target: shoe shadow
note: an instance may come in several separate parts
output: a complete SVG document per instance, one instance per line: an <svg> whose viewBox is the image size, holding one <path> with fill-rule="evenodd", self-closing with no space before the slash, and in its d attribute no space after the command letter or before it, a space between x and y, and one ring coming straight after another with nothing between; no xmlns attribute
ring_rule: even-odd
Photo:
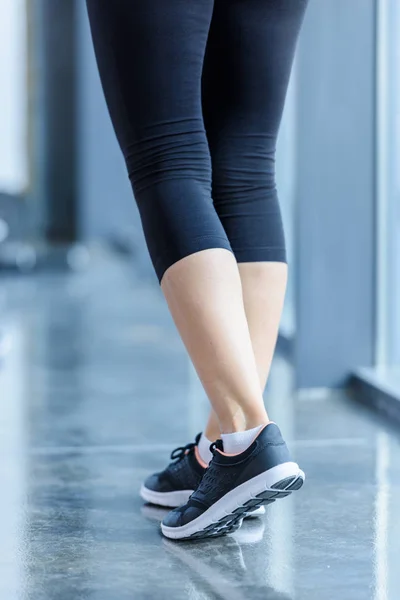
<svg viewBox="0 0 400 600"><path fill-rule="evenodd" d="M268 567L269 553L265 551L269 541L265 540L266 523L265 519L256 517L245 520L241 528L233 534L213 539L194 541L173 541L163 538L163 545L166 551L173 556L179 569L184 565L189 571L191 578L191 584L200 597L218 598L224 600L291 600L290 596L268 585ZM147 519L160 523L170 509L149 504L144 504L141 509L142 515Z"/></svg>

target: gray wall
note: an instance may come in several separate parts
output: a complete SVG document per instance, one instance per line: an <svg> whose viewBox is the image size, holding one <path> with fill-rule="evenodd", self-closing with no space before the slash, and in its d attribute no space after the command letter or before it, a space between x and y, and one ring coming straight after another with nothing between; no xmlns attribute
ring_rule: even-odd
<svg viewBox="0 0 400 600"><path fill-rule="evenodd" d="M276 168L277 185L279 192L279 197L284 225L289 269L289 276L284 309L281 324L281 334L286 338L292 338L295 334L296 325L295 296L295 247L294 214L296 198L296 103L297 91L296 64L293 69L286 100L285 107L280 129L277 147Z"/></svg>
<svg viewBox="0 0 400 600"><path fill-rule="evenodd" d="M372 365L374 333L374 150L374 90L375 86L374 57L375 32L374 27L375 4L373 0L311 0L303 31L298 57L297 74L297 194L295 219L296 235L296 346L297 382L299 387L340 385L355 367Z"/></svg>

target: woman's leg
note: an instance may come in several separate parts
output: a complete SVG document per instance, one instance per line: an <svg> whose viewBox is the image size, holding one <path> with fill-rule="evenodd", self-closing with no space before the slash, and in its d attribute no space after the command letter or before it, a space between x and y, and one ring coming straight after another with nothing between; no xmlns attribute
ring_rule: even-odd
<svg viewBox="0 0 400 600"><path fill-rule="evenodd" d="M262 37L245 36L263 18L267 40L274 36L275 28L270 29L269 18L290 25L289 12L280 0L234 0L220 3L228 28L236 26L236 35L228 35L239 67L239 92L232 80L230 88L220 90L225 100L232 91L232 104L239 107L239 115L231 141L236 145L234 153L219 152L213 138L217 123L209 130L215 170L214 187L225 186L223 171L232 169L225 161L237 158L242 124L245 137L261 139L244 146L239 186L234 186L239 199L217 192L216 204L223 226L212 204L210 159L203 123L200 97L202 65L212 11L212 0L146 0L87 0L98 62L106 97L134 189L151 257L173 316L216 413L223 439L215 448L214 456L199 485L185 506L169 514L163 521L162 530L166 536L177 539L220 535L239 527L243 516L261 504L286 496L303 485L304 475L291 458L277 426L268 424L247 320L239 270L225 233L235 242L235 252L240 262L284 262L283 238L277 228L279 209L269 196L266 209L264 193L270 193L271 180L263 177L262 161L272 150L266 141L264 113L257 103L253 112L251 97L265 88L254 83L254 49L262 48ZM281 76L283 49L277 45L273 50L278 60L271 68L271 81ZM220 97L216 94L216 109L222 119L222 130L230 125L230 118L238 110L220 112ZM257 172L262 193L255 193L253 175L248 182L249 169ZM249 87L243 87L241 68L250 70ZM250 439L242 430L249 427L257 431L257 440ZM264 15L265 4L277 7L276 13ZM275 105L279 94L261 98ZM267 246L263 237L263 226L269 226ZM267 123L274 120L268 111ZM240 200L244 188L247 199ZM181 470L175 463L173 472Z"/></svg>
<svg viewBox="0 0 400 600"><path fill-rule="evenodd" d="M273 357L283 305L287 280L285 244L275 181L275 146L298 34L306 6L306 0L231 0L228 10L224 0L216 0L207 48L203 76L203 109L213 168L213 200L238 262L245 308L261 389L265 387ZM218 422L212 412L205 431L208 440L218 436Z"/></svg>
<svg viewBox="0 0 400 600"><path fill-rule="evenodd" d="M275 145L298 33L305 8L305 0L215 0L215 5L203 75L203 109L213 168L213 197L215 206L241 268L243 300L249 329L252 335L253 352L258 361L257 383L260 392L269 371L286 285L286 256L280 211L276 193L274 171ZM171 512L161 524L164 535L175 539L208 537L230 532L239 526L244 515L251 509L287 496L302 486L305 475L293 461L277 426L271 422L259 432L253 442L230 455L225 440L242 434L222 435L214 448L213 458L198 487L184 506ZM247 425L247 414L236 417Z"/></svg>
<svg viewBox="0 0 400 600"><path fill-rule="evenodd" d="M125 158L137 201L151 257L171 312L218 418L221 431L228 433L265 424L268 418L263 404L244 306L239 271L223 228L211 201L211 165L201 108L201 77L205 50L213 6L212 0L146 0L88 0L89 14L97 59L104 90L115 129Z"/></svg>
<svg viewBox="0 0 400 600"><path fill-rule="evenodd" d="M246 316L250 332L251 340L256 362L261 390L264 390L269 374L277 338L285 294L287 275L287 267L285 263L253 262L255 263L239 263L239 269L241 280ZM204 433L205 438L211 443L220 437L219 424L215 412L211 411ZM210 460L211 456L207 452L205 443L202 455L204 460Z"/></svg>
<svg viewBox="0 0 400 600"><path fill-rule="evenodd" d="M162 281L162 287L172 314L204 387L216 413L222 434L253 428L269 422L263 403L243 302L239 272L234 256L224 250L216 249L191 255L172 266L166 273Z"/></svg>

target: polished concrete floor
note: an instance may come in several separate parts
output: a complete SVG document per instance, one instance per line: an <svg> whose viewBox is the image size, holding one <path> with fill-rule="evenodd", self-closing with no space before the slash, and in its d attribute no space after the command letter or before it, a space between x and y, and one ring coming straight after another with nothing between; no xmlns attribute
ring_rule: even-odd
<svg viewBox="0 0 400 600"><path fill-rule="evenodd" d="M240 599L345 600L398 600L400 596L400 438L370 413L339 394L293 394L290 369L283 359L276 358L266 398L272 417L280 423L298 461L307 474L306 484L298 495L271 506L265 518L246 522L236 535L208 542L172 543L161 538L158 524L164 511L143 504L137 493L141 482L147 473L164 466L172 448L190 441L201 428L207 411L206 401L165 308L157 286L137 280L127 266L103 262L84 275L0 279L0 305L11 348L0 364L0 600L170 600Z"/></svg>

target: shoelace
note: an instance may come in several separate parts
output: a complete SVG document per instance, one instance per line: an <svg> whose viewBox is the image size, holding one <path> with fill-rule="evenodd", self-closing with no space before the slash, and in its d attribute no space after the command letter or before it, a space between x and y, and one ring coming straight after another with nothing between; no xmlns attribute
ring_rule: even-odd
<svg viewBox="0 0 400 600"><path fill-rule="evenodd" d="M190 453L194 452L195 447L198 445L200 439L201 433L196 436L195 442L187 444L186 446L179 447L174 450L171 454L171 459L176 461L177 462L178 462L184 458L184 457Z"/></svg>
<svg viewBox="0 0 400 600"><path fill-rule="evenodd" d="M171 458L172 460L176 460L176 462L178 462L184 458L190 452L194 451L194 449L196 445L195 443L190 443L185 446L176 448L171 454Z"/></svg>
<svg viewBox="0 0 400 600"><path fill-rule="evenodd" d="M186 456L190 453L194 452L195 447L198 445L200 439L201 433L196 438L195 442L187 444L186 446L179 447L173 450L171 454L171 459L178 463ZM214 455L217 449L223 450L223 445L222 440L218 439L210 445L210 452Z"/></svg>

